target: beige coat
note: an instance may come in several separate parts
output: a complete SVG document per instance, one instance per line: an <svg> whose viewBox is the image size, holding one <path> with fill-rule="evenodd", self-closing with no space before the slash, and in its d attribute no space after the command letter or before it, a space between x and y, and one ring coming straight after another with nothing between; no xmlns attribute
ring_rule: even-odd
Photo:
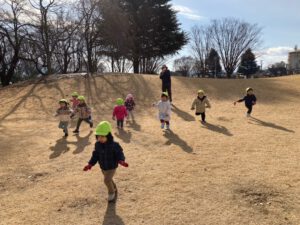
<svg viewBox="0 0 300 225"><path fill-rule="evenodd" d="M210 108L211 106L207 97L205 96L204 95L204 99L201 101L198 97L194 100L191 108L192 110L196 109L196 113L204 113L206 108Z"/></svg>

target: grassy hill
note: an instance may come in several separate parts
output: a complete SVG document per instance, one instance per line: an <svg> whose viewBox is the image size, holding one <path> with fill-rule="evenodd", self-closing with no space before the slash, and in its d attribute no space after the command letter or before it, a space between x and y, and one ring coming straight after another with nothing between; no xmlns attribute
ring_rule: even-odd
<svg viewBox="0 0 300 225"><path fill-rule="evenodd" d="M300 107L300 76L265 79L239 80L220 80L174 77L173 82L174 104L172 111L171 132L161 131L156 109L152 107L152 103L160 99L160 81L157 76L147 75L106 75L102 76L64 78L7 87L0 90L1 107L0 116L0 225L17 224L67 224L94 225L99 224L176 225L187 224L192 225L265 224L276 225L283 224L298 225L300 220L300 142L299 135ZM72 91L77 91L86 96L89 104L93 109L93 117L96 123L102 120L110 120L115 99L133 93L137 102L136 122L128 125L123 132L117 130L115 123L113 133L116 139L123 146L130 168L118 168L115 179L119 190L119 199L115 205L106 205L106 190L98 165L86 173L81 170L91 156L95 140L93 132L86 124L82 123L80 136L72 135L65 139L61 130L57 129L58 121L53 116L60 98L69 98ZM207 110L207 126L203 126L189 108L200 87L205 90L212 105L211 109ZM246 119L243 103L234 107L232 103L244 95L244 89L249 86L253 87L259 103L254 107L253 118ZM75 121L71 125L70 131L74 128Z"/></svg>

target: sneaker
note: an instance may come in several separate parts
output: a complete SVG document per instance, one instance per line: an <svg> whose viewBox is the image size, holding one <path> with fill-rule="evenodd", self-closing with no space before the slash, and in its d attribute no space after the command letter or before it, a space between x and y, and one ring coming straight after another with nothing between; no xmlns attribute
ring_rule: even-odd
<svg viewBox="0 0 300 225"><path fill-rule="evenodd" d="M161 129L164 129L164 123L161 124Z"/></svg>
<svg viewBox="0 0 300 225"><path fill-rule="evenodd" d="M250 117L251 115L248 113L246 113L246 117Z"/></svg>
<svg viewBox="0 0 300 225"><path fill-rule="evenodd" d="M170 129L170 125L166 125L166 129L169 130Z"/></svg>
<svg viewBox="0 0 300 225"><path fill-rule="evenodd" d="M66 134L63 136L68 137L68 133L64 133Z"/></svg>
<svg viewBox="0 0 300 225"><path fill-rule="evenodd" d="M79 132L79 130L74 130L73 133L78 134Z"/></svg>
<svg viewBox="0 0 300 225"><path fill-rule="evenodd" d="M93 122L90 123L90 128L93 128Z"/></svg>
<svg viewBox="0 0 300 225"><path fill-rule="evenodd" d="M116 193L115 192L111 194L108 194L108 202L113 202L115 199Z"/></svg>

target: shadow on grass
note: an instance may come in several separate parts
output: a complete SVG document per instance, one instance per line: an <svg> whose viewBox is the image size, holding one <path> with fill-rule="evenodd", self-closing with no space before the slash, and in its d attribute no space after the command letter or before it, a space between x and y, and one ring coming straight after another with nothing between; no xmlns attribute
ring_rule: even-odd
<svg viewBox="0 0 300 225"><path fill-rule="evenodd" d="M271 128L287 132L291 133L295 133L295 131L289 129L282 126L278 125L274 123L263 121L254 117L250 117L250 121L252 121L255 123L251 123L257 125Z"/></svg>
<svg viewBox="0 0 300 225"><path fill-rule="evenodd" d="M63 138L57 140L55 146L50 147L50 150L54 152L48 157L51 159L53 159L59 157L60 155L65 153L69 151L70 149L70 147L68 147L68 144L72 143L70 141L69 143L65 137L61 137Z"/></svg>
<svg viewBox="0 0 300 225"><path fill-rule="evenodd" d="M169 145L173 144L178 146L184 151L188 153L192 153L193 151L192 147L189 146L186 141L182 140L179 136L172 131L170 130L166 130L164 134L164 136L168 139L165 145Z"/></svg>
<svg viewBox="0 0 300 225"><path fill-rule="evenodd" d="M233 136L233 134L231 134L229 130L225 127L220 125L216 125L209 123L205 122L207 123L203 124L203 126L204 128L212 131L218 133L228 136Z"/></svg>
<svg viewBox="0 0 300 225"><path fill-rule="evenodd" d="M122 140L122 141L126 143L130 143L132 135L130 131L126 131L121 129L118 129L118 134L117 132L115 133L116 137L117 137Z"/></svg>
<svg viewBox="0 0 300 225"><path fill-rule="evenodd" d="M186 121L190 121L189 122L197 120L195 118L195 117L184 111L178 108L176 105L172 104L172 109L173 109L172 111L179 117Z"/></svg>
<svg viewBox="0 0 300 225"><path fill-rule="evenodd" d="M118 195L116 195L116 199L115 202L107 204L107 208L105 213L102 225L125 225L124 221L122 219L118 214L117 216L116 209L116 204Z"/></svg>

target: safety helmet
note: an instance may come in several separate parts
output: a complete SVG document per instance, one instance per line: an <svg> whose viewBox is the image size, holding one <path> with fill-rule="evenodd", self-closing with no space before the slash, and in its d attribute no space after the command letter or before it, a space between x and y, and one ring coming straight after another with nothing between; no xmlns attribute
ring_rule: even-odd
<svg viewBox="0 0 300 225"><path fill-rule="evenodd" d="M85 97L83 96L78 96L78 100L83 101L85 101Z"/></svg>
<svg viewBox="0 0 300 225"><path fill-rule="evenodd" d="M79 96L78 92L73 92L71 96L74 97L78 97Z"/></svg>
<svg viewBox="0 0 300 225"><path fill-rule="evenodd" d="M110 133L111 133L112 130L111 125L110 123L106 121L101 121L103 122L100 122L97 126L95 130L95 135L102 136L106 136Z"/></svg>
<svg viewBox="0 0 300 225"><path fill-rule="evenodd" d="M122 98L118 98L116 101L116 104L119 105L119 106L124 104L124 100Z"/></svg>

